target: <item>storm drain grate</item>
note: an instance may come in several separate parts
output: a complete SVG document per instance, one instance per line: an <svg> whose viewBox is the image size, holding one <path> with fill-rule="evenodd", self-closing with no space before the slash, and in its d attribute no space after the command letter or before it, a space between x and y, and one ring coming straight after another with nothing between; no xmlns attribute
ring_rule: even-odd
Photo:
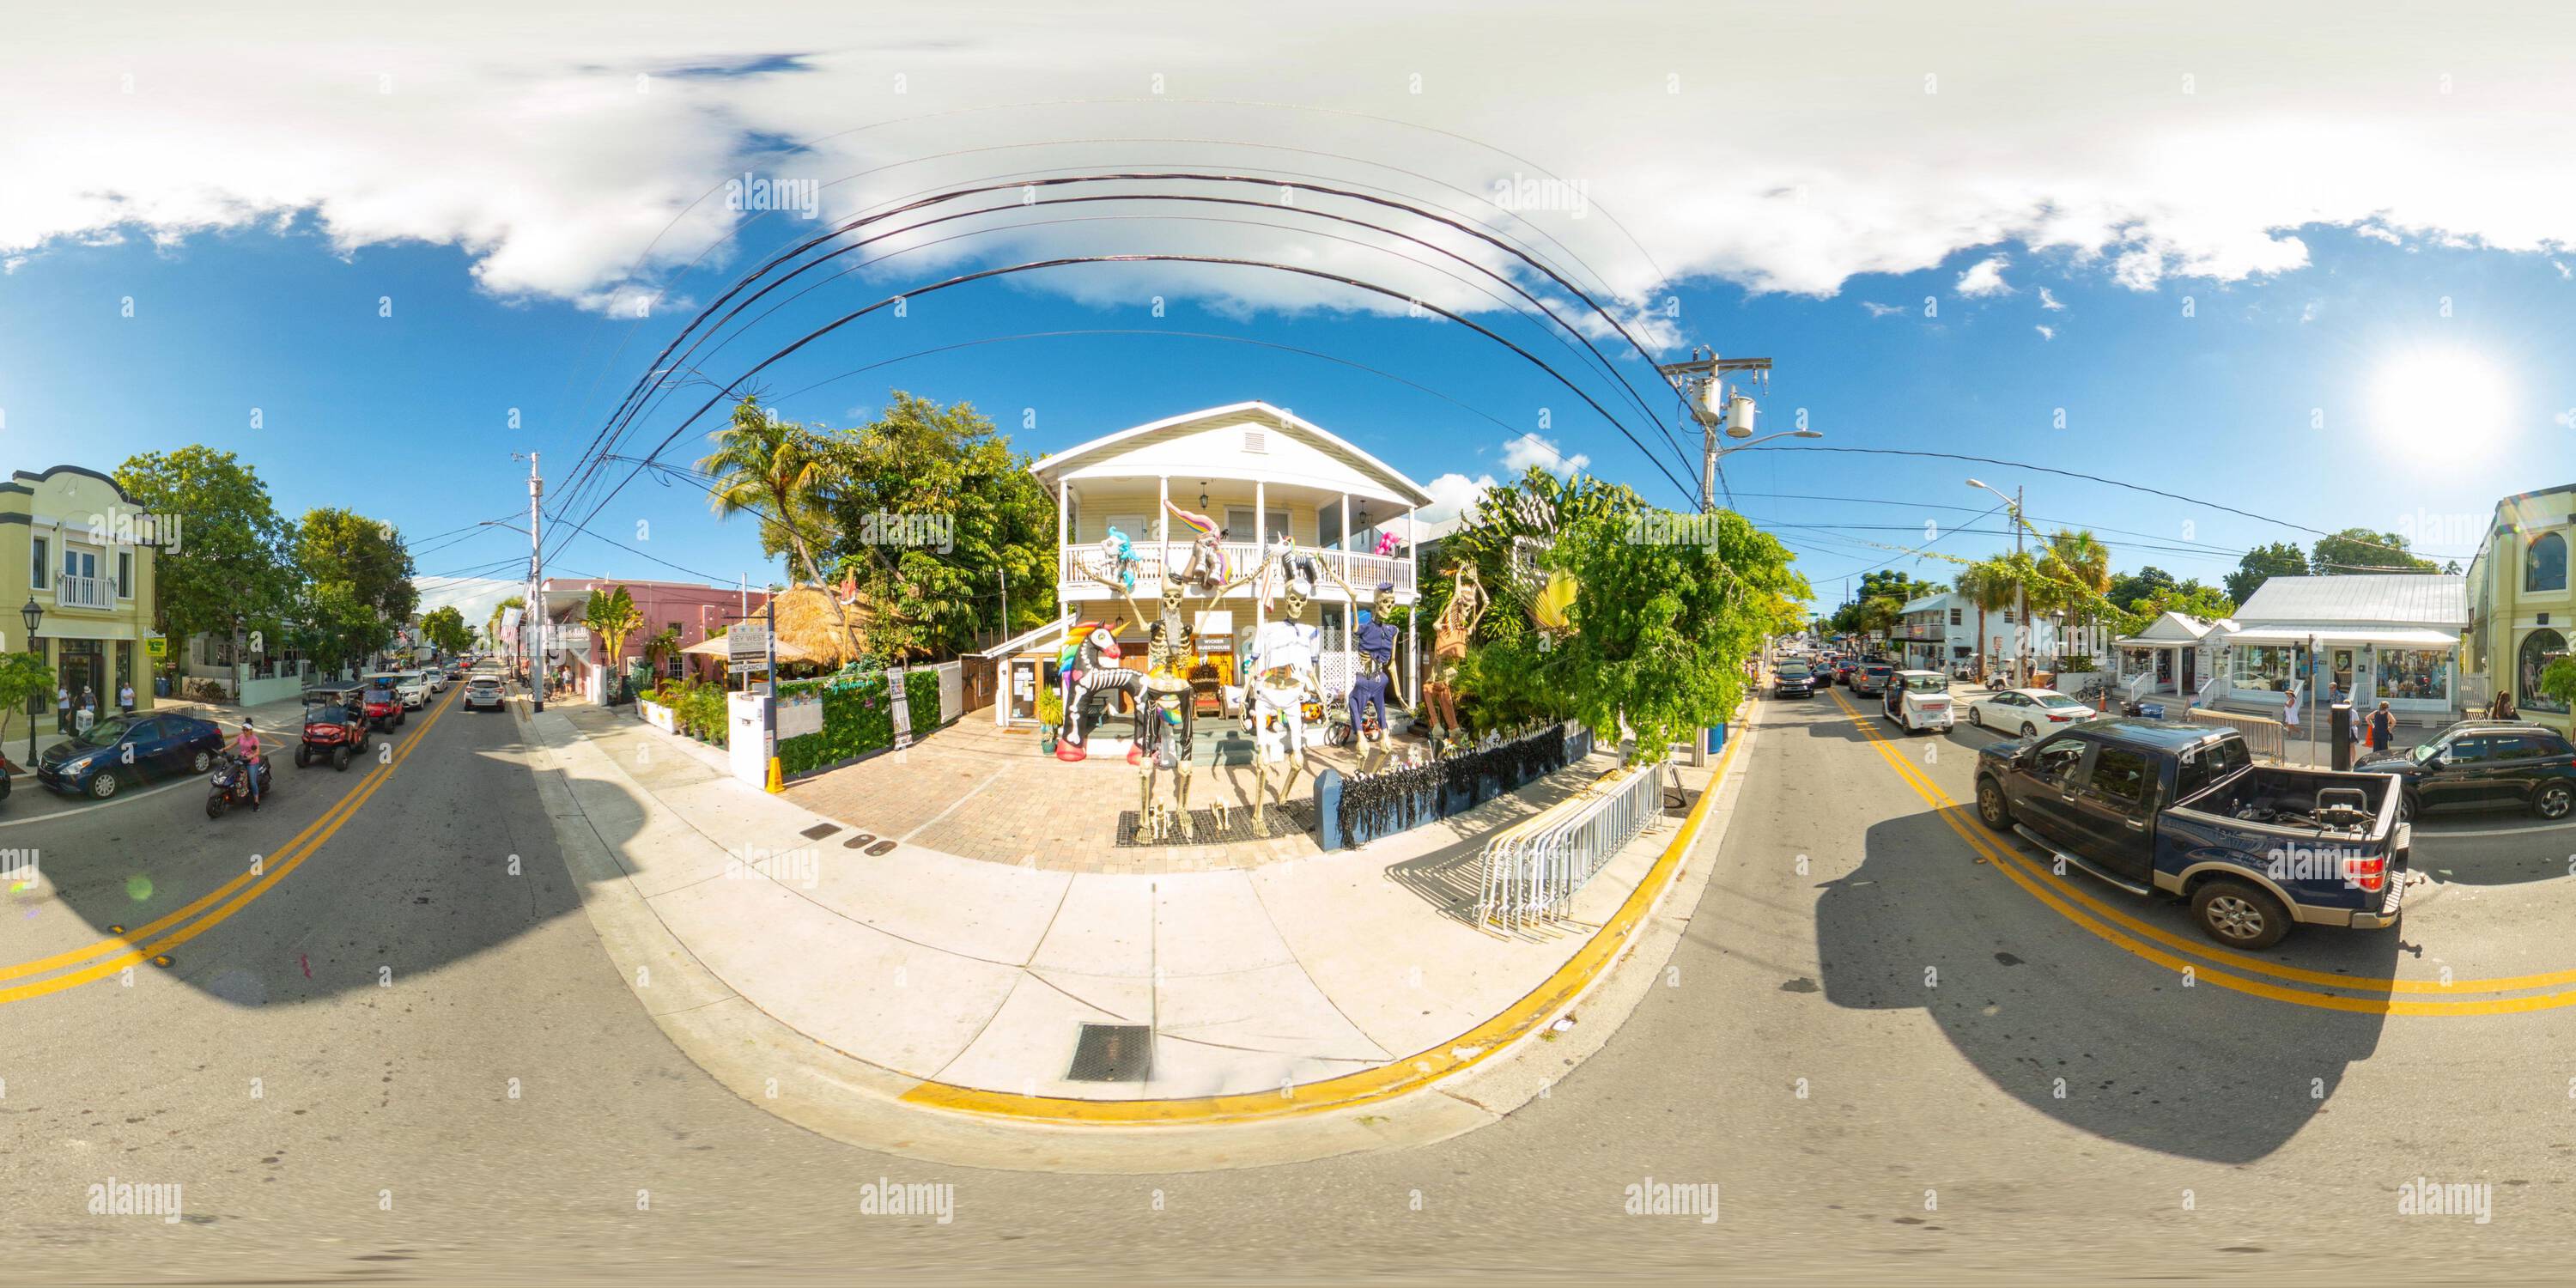
<svg viewBox="0 0 2576 1288"><path fill-rule="evenodd" d="M1150 1077L1152 1062L1152 1030L1150 1026L1083 1023L1067 1079L1088 1082L1143 1082Z"/></svg>
<svg viewBox="0 0 2576 1288"><path fill-rule="evenodd" d="M823 823L804 829L800 834L810 839L823 839L842 830L838 824Z"/></svg>

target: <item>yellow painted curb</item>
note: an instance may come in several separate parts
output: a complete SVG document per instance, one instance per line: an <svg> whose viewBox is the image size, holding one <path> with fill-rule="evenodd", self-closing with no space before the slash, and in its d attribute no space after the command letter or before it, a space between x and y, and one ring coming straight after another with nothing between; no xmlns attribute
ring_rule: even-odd
<svg viewBox="0 0 2576 1288"><path fill-rule="evenodd" d="M924 1081L899 1098L913 1106L1065 1125L1173 1126L1228 1124L1297 1117L1368 1104L1420 1090L1471 1067L1539 1029L1573 1003L1618 956L1681 869L1722 786L1741 739L1731 738L1707 787L1678 832L1617 912L1557 971L1507 1009L1445 1044L1376 1068L1276 1091L1177 1099L1096 1100L1012 1094Z"/></svg>
<svg viewBox="0 0 2576 1288"><path fill-rule="evenodd" d="M1838 695L1831 695L1899 775L1971 849L1986 857L2003 875L2068 920L2125 951L2185 976L2189 981L2302 1006L2355 1013L2418 1016L2495 1015L2576 1007L2576 990L2519 997L2450 1001L2400 1001L2384 995L2395 992L2479 993L2537 986L2519 981L2553 981L2565 972L2497 980L2464 980L2445 987L2436 982L2335 975L2279 965L2216 945L2191 941L2147 925L2051 878L2044 868L1962 818L1967 811L1897 754L1883 734ZM2220 960L2278 978L2305 979L2352 992L2377 993L2384 996L2348 997L2276 985L2232 974L2170 954L2106 924L2106 920L2181 951ZM2100 916L2077 910L2069 900Z"/></svg>

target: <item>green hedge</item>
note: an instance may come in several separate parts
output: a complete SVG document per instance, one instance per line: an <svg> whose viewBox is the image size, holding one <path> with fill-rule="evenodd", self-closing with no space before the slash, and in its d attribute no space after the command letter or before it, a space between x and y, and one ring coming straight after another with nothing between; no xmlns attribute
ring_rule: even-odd
<svg viewBox="0 0 2576 1288"><path fill-rule="evenodd" d="M802 774L892 746L893 734L890 697L884 672L867 672L848 676L785 682L777 686L780 698L819 692L823 705L823 727L820 732L781 740L777 746L782 774ZM938 727L939 681L937 670L923 667L906 673L906 695L916 736Z"/></svg>

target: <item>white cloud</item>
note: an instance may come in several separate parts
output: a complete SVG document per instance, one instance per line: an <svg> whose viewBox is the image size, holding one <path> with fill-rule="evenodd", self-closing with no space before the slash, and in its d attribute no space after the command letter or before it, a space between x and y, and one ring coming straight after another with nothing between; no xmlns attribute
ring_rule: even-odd
<svg viewBox="0 0 2576 1288"><path fill-rule="evenodd" d="M2562 280L2568 279L2572 276L2576 276L2565 262L2555 260L2551 260L2552 267L2560 274Z"/></svg>
<svg viewBox="0 0 2576 1288"><path fill-rule="evenodd" d="M2053 311L2059 311L2064 310L2066 306L2054 297L2049 288L2042 286L2038 291L2040 307L2044 310Z"/></svg>
<svg viewBox="0 0 2576 1288"><path fill-rule="evenodd" d="M1503 444L1503 461L1509 472L1518 475L1534 465L1563 476L1581 471L1591 461L1588 455L1579 452L1568 456L1559 452L1557 443L1533 433L1526 433Z"/></svg>
<svg viewBox="0 0 2576 1288"><path fill-rule="evenodd" d="M1866 301L1862 301L1862 306L1872 318L1881 318L1906 312L1905 307Z"/></svg>
<svg viewBox="0 0 2576 1288"><path fill-rule="evenodd" d="M2313 321L2318 313L2318 304L2312 301L2303 305L2299 321L2305 323Z"/></svg>
<svg viewBox="0 0 2576 1288"><path fill-rule="evenodd" d="M1416 513L1417 521L1426 524L1436 524L1462 517L1472 518L1479 498L1497 482L1491 474L1482 474L1472 480L1460 473L1449 471L1434 478L1423 486L1433 499L1431 504Z"/></svg>
<svg viewBox="0 0 2576 1288"><path fill-rule="evenodd" d="M411 241L461 247L486 290L609 306L670 281L727 232L742 229L687 285L708 299L750 259L815 225L724 209L722 182L743 172L818 180L826 218L962 179L1175 164L1391 190L1515 233L1600 298L1647 310L1659 343L1691 329L1652 309L1676 279L1725 279L1755 290L1832 295L1855 275L1925 271L1971 249L2019 245L2145 291L2176 275L2229 280L2295 271L2309 261L2299 228L2323 223L2429 243L2548 253L2576 242L2576 172L2531 166L2576 144L2576 85L2548 60L2576 41L2576 10L2546 7L2444 32L2443 65L2476 71L2449 95L2416 49L2384 40L2323 0L2275 6L2258 25L2218 0L2172 0L2146 35L2117 7L2056 13L2044 28L1967 22L1932 8L1885 13L1857 30L1832 12L1761 14L1761 59L1712 67L1668 55L1741 34L1740 20L1676 1L1611 24L1578 6L1499 0L1463 30L1447 13L1321 0L1285 29L1264 11L1046 13L977 0L889 9L796 5L680 10L635 23L602 23L595 8L461 0L428 29L400 9L355 9L318 28L298 14L165 4L138 11L53 7L16 17L0 57L0 257L64 243L310 223L339 251ZM1152 246L1369 276L1443 307L1493 311L1483 291L1396 258L1381 235L1273 214L1266 221L1328 230L1348 243L1241 223L1058 222L932 245L936 237L1034 219L1010 210L896 239L906 254L870 275L888 290L957 260ZM1321 279L1214 265L1156 264L1069 270L1014 281L1110 304L1181 292L1235 308L1405 308ZM1482 266L1510 266L1492 246L1443 230L1438 242ZM1297 205L1383 221L1390 212L1322 196ZM1067 207L1038 217L1069 220L1138 210ZM1528 158L1561 159L1551 192ZM1799 111L1829 84L1834 111ZM2202 92L2176 92L2184 65Z"/></svg>
<svg viewBox="0 0 2576 1288"><path fill-rule="evenodd" d="M2034 327L2044 340L2053 340L2057 332L2053 327L2042 324Z"/></svg>
<svg viewBox="0 0 2576 1288"><path fill-rule="evenodd" d="M1962 296L1971 298L2013 293L2013 288L2002 278L2002 271L2010 262L2005 255L1992 255L1973 265L1959 276L1954 289Z"/></svg>

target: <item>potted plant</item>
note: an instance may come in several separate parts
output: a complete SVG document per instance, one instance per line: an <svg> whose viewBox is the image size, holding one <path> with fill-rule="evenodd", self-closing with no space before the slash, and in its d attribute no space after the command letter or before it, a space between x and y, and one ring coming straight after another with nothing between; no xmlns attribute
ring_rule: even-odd
<svg viewBox="0 0 2576 1288"><path fill-rule="evenodd" d="M1041 748L1044 753L1052 755L1058 746L1058 734L1063 722L1064 706L1062 696L1052 688L1040 693L1036 702L1038 716L1041 723Z"/></svg>

